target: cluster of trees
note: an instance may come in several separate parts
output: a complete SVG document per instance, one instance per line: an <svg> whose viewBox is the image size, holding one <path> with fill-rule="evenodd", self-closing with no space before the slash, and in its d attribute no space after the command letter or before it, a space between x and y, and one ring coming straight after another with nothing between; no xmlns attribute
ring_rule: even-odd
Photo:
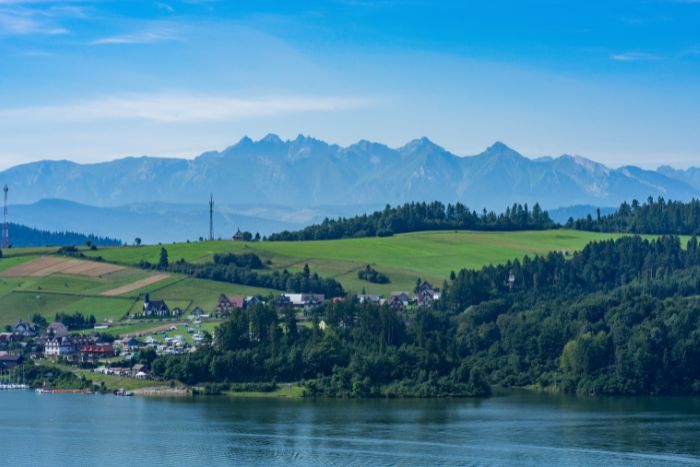
<svg viewBox="0 0 700 467"><path fill-rule="evenodd" d="M234 265L241 268L258 269L263 269L264 265L260 257L255 254L251 253L236 254L230 253L224 254L215 254L213 257L214 264L223 266Z"/></svg>
<svg viewBox="0 0 700 467"><path fill-rule="evenodd" d="M279 310L267 305L256 305L245 310L237 309L216 331L213 346L202 346L197 352L185 355L160 357L153 362L152 369L160 377L177 379L192 384L211 382L232 384L303 380L308 394L338 397L474 396L489 394L489 387L479 372L452 358L453 354L445 339L449 321L436 311L428 311L409 324L395 311L386 306L361 305L352 300L326 304L323 319L331 328L322 332L318 325L320 316L315 313L311 327L298 327L294 309L290 307Z"/></svg>
<svg viewBox="0 0 700 467"><path fill-rule="evenodd" d="M384 210L375 212L369 215L363 215L350 218L326 219L320 224L307 227L302 230L293 232L287 231L270 235L267 239L271 241L308 240L320 240L359 237L390 236L394 234L430 230L448 230L459 229L499 231L534 230L556 228L557 224L550 219L548 213L542 210L537 203L530 210L527 205L514 204L501 214L484 211L480 214L459 203L445 205L437 201L432 203L415 202L396 207L385 206Z"/></svg>
<svg viewBox="0 0 700 467"><path fill-rule="evenodd" d="M118 246L123 245L121 241L116 239L91 235L86 235L73 232L54 232L36 229L13 223L9 223L9 236L13 247L17 248L51 246L63 246L88 244L100 246Z"/></svg>
<svg viewBox="0 0 700 467"><path fill-rule="evenodd" d="M68 329L73 330L93 329L97 323L94 315L85 316L79 312L71 314L60 312L55 315L55 322L60 322L65 325Z"/></svg>
<svg viewBox="0 0 700 467"><path fill-rule="evenodd" d="M43 387L53 389L92 389L94 384L83 376L79 377L71 371L62 369L54 365L50 366L46 365L26 365L23 369L23 376L27 384L36 388Z"/></svg>
<svg viewBox="0 0 700 467"><path fill-rule="evenodd" d="M368 264L364 269L358 271L357 275L359 279L368 281L368 282L380 284L386 284L390 283L389 277L373 268Z"/></svg>
<svg viewBox="0 0 700 467"><path fill-rule="evenodd" d="M214 262L192 264L182 259L173 263L169 262L167 250L162 248L158 265L143 260L139 264L141 268L163 270L192 276L198 278L297 293L317 293L332 297L344 296L345 292L341 284L332 278L323 278L316 273L312 273L308 265L305 265L303 271L294 273L285 270L281 271L265 272L255 270L264 268L262 260L255 254L249 253L236 255L231 253L214 256Z"/></svg>
<svg viewBox="0 0 700 467"><path fill-rule="evenodd" d="M247 231L242 231L244 232L240 232L240 233L242 240L247 241L260 241L261 237L259 233L256 233L254 236L251 232Z"/></svg>
<svg viewBox="0 0 700 467"><path fill-rule="evenodd" d="M582 230L605 232L620 232L646 234L700 235L700 201L695 199L687 203L678 201L667 201L660 197L655 201L651 196L645 203L641 204L637 200L633 200L631 204L624 202L615 213L603 216L600 215L600 210L595 218L590 215L583 219L575 220L571 219L567 222L566 227Z"/></svg>

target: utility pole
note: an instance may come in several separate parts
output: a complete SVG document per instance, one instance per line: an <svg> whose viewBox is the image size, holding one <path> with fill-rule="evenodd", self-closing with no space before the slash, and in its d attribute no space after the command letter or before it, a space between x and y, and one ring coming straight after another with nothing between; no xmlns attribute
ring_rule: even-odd
<svg viewBox="0 0 700 467"><path fill-rule="evenodd" d="M3 188L4 194L4 216L2 232L2 249L8 249L10 245L9 240L9 224L8 201L8 197L9 187L5 184Z"/></svg>
<svg viewBox="0 0 700 467"><path fill-rule="evenodd" d="M210 207L209 212L209 240L212 241L214 240L213 221L213 214L214 206L213 193L210 197L209 206Z"/></svg>

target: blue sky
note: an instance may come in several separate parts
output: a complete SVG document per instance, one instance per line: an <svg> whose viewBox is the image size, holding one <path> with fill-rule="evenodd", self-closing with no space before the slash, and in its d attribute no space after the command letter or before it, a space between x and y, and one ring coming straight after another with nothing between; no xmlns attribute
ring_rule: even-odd
<svg viewBox="0 0 700 467"><path fill-rule="evenodd" d="M613 166L633 164L651 168L666 163L682 167L700 164L700 0L580 1L424 1L420 0L234 1L66 1L0 0L0 168L40 159L69 159L84 162L136 155L192 157L205 150L225 148L245 135L257 138L271 132L290 139L301 133L343 145L365 138L397 146L424 135L459 155L474 155L498 139L528 156L579 154Z"/></svg>

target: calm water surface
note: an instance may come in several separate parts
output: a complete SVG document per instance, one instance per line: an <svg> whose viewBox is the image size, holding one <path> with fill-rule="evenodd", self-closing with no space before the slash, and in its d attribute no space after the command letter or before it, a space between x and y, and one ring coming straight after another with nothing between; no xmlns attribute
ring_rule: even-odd
<svg viewBox="0 0 700 467"><path fill-rule="evenodd" d="M566 465L635 466L700 465L700 399L668 398L625 399L621 398L586 399L534 394L513 394L480 400L322 401L207 398L181 400L72 395L40 395L29 392L0 392L0 466L99 466L340 465Z"/></svg>

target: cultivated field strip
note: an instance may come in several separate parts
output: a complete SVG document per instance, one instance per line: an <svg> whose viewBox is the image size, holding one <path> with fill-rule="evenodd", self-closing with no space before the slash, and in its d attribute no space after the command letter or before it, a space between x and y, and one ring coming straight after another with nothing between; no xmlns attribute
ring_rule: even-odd
<svg viewBox="0 0 700 467"><path fill-rule="evenodd" d="M128 293L151 285L169 278L171 276L168 274L157 274L146 278L114 289L103 292L99 295L113 297L120 296Z"/></svg>
<svg viewBox="0 0 700 467"><path fill-rule="evenodd" d="M44 257L16 266L0 274L5 277L47 277L53 274L69 274L88 277L97 277L125 269L124 267L110 264L79 260L54 257Z"/></svg>

